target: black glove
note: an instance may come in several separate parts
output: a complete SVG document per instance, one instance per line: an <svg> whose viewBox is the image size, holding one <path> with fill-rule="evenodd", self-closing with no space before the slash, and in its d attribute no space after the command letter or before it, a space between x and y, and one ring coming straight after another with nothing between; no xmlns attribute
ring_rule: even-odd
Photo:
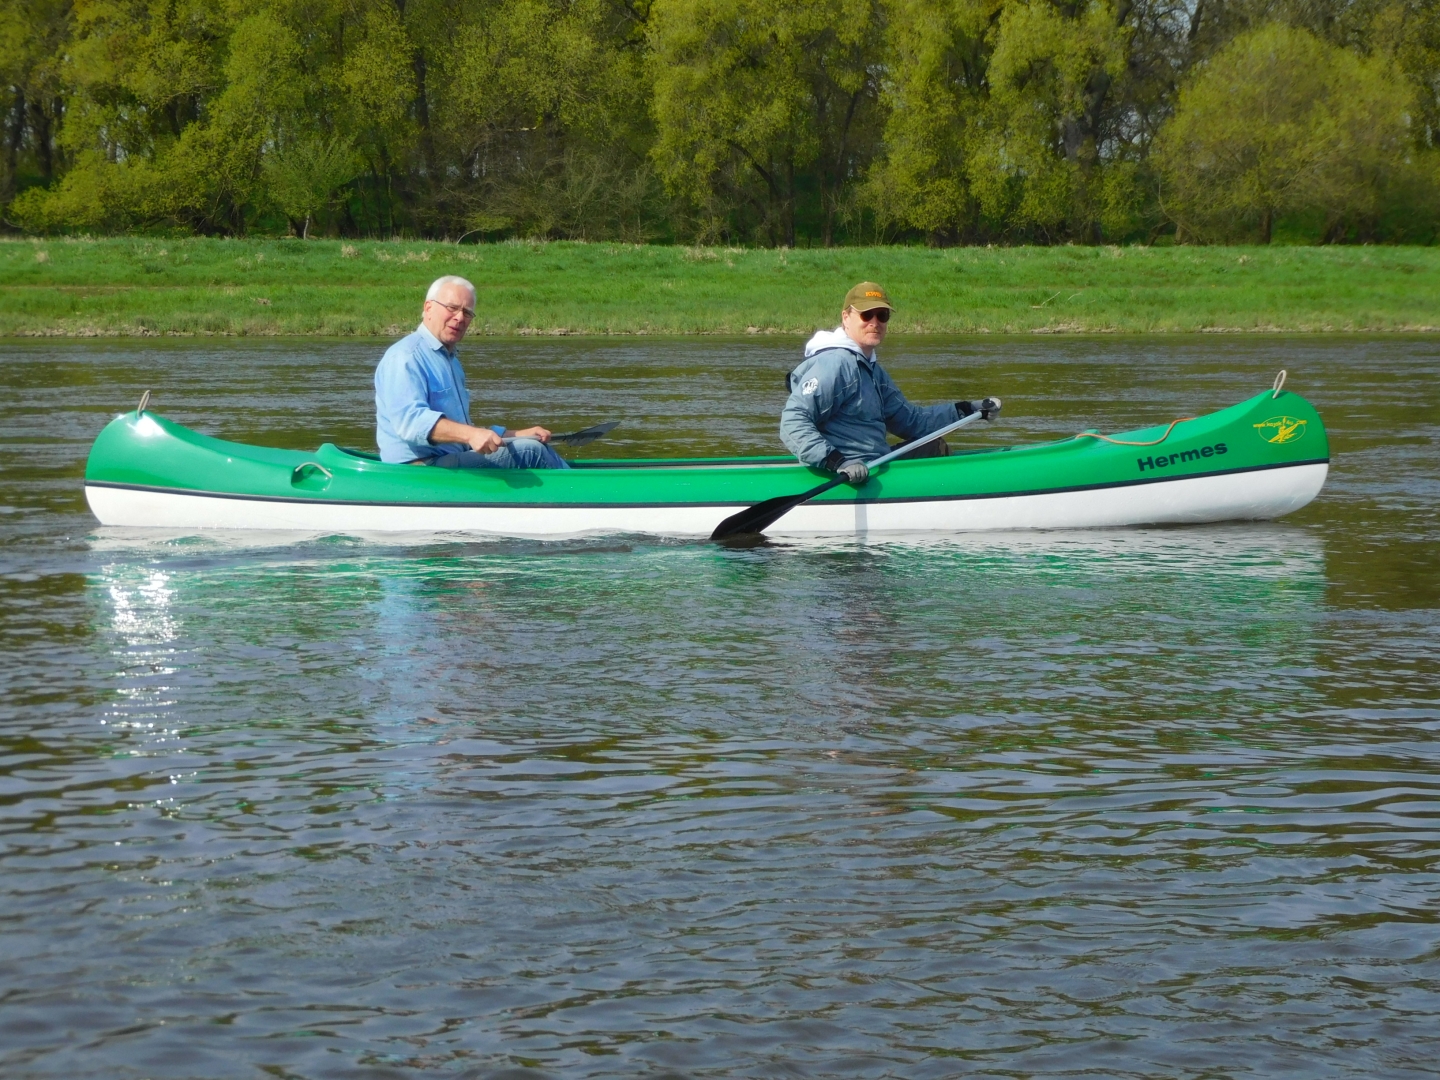
<svg viewBox="0 0 1440 1080"><path fill-rule="evenodd" d="M1000 412L1001 406L1000 398L986 397L978 405L968 401L959 401L955 403L958 415L962 419L978 411L982 413L982 418L987 421L992 420Z"/></svg>
<svg viewBox="0 0 1440 1080"><path fill-rule="evenodd" d="M865 462L858 459L845 461L839 450L832 450L823 463L823 467L840 477L849 483L857 485L865 483L868 479L869 469Z"/></svg>

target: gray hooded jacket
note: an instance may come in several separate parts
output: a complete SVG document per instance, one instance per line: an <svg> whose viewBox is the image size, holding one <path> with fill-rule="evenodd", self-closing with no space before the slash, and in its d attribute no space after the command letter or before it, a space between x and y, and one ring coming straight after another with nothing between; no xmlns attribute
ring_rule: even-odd
<svg viewBox="0 0 1440 1080"><path fill-rule="evenodd" d="M913 439L960 419L954 402L923 408L908 402L875 358L868 358L841 328L817 332L805 346L803 361L788 376L790 393L781 414L780 435L786 447L803 463L820 467L834 449L839 451L843 461L869 460L888 452L887 430L903 439Z"/></svg>

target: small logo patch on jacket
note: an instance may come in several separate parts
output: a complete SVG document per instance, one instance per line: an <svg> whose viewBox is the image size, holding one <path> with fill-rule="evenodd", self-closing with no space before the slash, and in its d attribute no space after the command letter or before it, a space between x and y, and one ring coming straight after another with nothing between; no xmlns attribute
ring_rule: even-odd
<svg viewBox="0 0 1440 1080"><path fill-rule="evenodd" d="M804 383L802 387L802 394L808 396L814 394L818 389L819 385L818 378L811 378Z"/></svg>

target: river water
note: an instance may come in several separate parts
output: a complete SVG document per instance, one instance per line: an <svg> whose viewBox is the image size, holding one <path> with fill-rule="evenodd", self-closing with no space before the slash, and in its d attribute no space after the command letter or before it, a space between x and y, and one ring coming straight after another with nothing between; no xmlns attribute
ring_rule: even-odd
<svg viewBox="0 0 1440 1080"><path fill-rule="evenodd" d="M1312 506L1278 524L724 548L621 537L550 544L432 537L151 536L96 527L80 492L84 456L98 428L151 387L156 411L216 435L291 447L371 444L369 379L380 345L354 342L0 342L0 585L4 599L0 718L0 1073L8 1078L373 1077L1434 1077L1440 1033L1440 346L1435 338L1051 338L899 341L886 362L915 399L1002 394L1005 417L969 444L1138 427L1233 403L1266 387L1279 367L1326 417L1334 453L1330 483ZM623 422L590 456L773 452L789 339L491 341L466 353L479 414L512 425Z"/></svg>

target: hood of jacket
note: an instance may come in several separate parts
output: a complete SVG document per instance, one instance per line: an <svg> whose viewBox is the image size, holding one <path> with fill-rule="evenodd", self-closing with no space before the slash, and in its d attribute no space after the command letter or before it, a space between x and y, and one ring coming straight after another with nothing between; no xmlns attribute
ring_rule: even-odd
<svg viewBox="0 0 1440 1080"><path fill-rule="evenodd" d="M859 345L855 343L840 326L833 330L818 330L805 345L803 355L807 359L821 351L834 348L844 348L854 353L861 359L869 359Z"/></svg>

